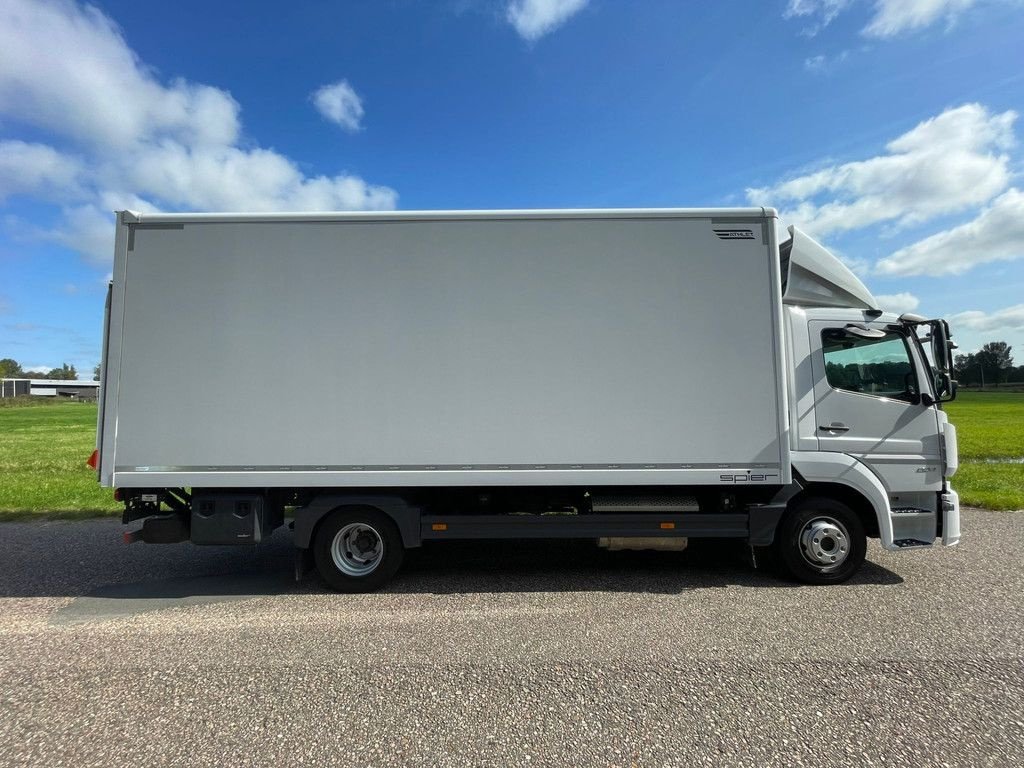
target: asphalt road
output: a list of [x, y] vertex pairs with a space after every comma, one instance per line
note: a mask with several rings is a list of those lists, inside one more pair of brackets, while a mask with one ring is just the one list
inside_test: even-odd
[[121, 525], [111, 521], [0, 524], [0, 765], [376, 765], [752, 765], [993, 765], [1024, 766], [1024, 569], [1024, 514], [965, 511], [965, 541], [956, 549], [888, 554], [872, 544], [867, 566], [854, 582], [840, 587], [802, 587], [748, 567], [741, 547], [698, 541], [685, 553], [609, 553], [556, 543], [436, 544], [413, 555], [387, 592], [353, 597], [328, 593], [313, 575], [294, 583], [289, 535], [282, 532], [258, 550], [120, 544]]

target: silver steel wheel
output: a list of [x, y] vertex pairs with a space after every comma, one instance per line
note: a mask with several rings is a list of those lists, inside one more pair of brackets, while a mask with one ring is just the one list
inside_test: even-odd
[[330, 550], [334, 565], [346, 575], [358, 577], [365, 576], [373, 572], [383, 560], [385, 547], [383, 539], [376, 529], [366, 523], [349, 523], [339, 530], [332, 542]]
[[826, 516], [814, 517], [807, 523], [800, 535], [801, 554], [808, 563], [821, 573], [827, 573], [838, 569], [847, 558], [850, 552], [850, 536], [845, 526], [834, 518]]

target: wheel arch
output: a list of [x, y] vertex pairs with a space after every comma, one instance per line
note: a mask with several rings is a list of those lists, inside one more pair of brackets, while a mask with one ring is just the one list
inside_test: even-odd
[[826, 496], [843, 502], [855, 510], [862, 521], [867, 535], [879, 539], [885, 548], [893, 548], [893, 534], [888, 493], [881, 481], [867, 466], [848, 454], [820, 452], [793, 452], [793, 467], [803, 487], [792, 501], [813, 496]]
[[420, 509], [401, 496], [395, 495], [375, 495], [355, 494], [333, 491], [319, 493], [306, 505], [295, 510], [294, 544], [301, 549], [309, 549], [316, 533], [317, 529], [327, 516], [339, 509], [366, 508], [376, 509], [391, 518], [397, 526], [405, 548], [417, 547], [421, 545], [420, 530]]
[[812, 497], [826, 497], [846, 504], [857, 514], [863, 525], [866, 535], [871, 538], [880, 538], [880, 533], [877, 514], [870, 501], [859, 491], [849, 486], [837, 483], [821, 482], [809, 482], [788, 502], [791, 508]]

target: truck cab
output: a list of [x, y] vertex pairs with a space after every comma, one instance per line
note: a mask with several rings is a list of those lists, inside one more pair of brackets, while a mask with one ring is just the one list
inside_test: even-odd
[[[795, 479], [820, 497], [840, 497], [857, 504], [871, 504], [868, 531], [888, 550], [929, 546], [939, 540], [947, 546], [958, 543], [960, 535], [958, 495], [948, 485], [958, 465], [956, 433], [940, 403], [954, 398], [956, 384], [950, 379], [952, 347], [948, 325], [944, 321], [883, 312], [864, 284], [829, 252], [798, 229], [790, 227], [790, 238], [779, 247], [784, 269], [783, 295], [789, 376], [792, 459]], [[815, 547], [813, 534], [801, 547], [804, 556], [824, 566], [841, 561], [845, 552], [827, 552]], [[845, 536], [830, 518], [823, 524]], [[812, 520], [805, 531], [816, 530]]]

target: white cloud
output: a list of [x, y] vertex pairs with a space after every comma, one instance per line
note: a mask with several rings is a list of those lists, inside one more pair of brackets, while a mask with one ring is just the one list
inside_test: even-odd
[[876, 271], [889, 275], [921, 275], [960, 274], [979, 264], [996, 261], [1005, 261], [1024, 258], [1024, 193], [1015, 188], [1011, 188], [995, 200], [972, 221], [937, 233], [906, 247], [879, 261]]
[[1012, 111], [994, 114], [978, 103], [946, 110], [885, 145], [887, 153], [866, 159], [831, 166], [766, 187], [747, 189], [747, 197], [753, 204], [783, 207], [781, 217], [820, 237], [836, 232], [862, 228], [882, 222], [891, 222], [900, 227], [922, 223], [940, 215], [962, 211], [985, 203], [1007, 188], [1011, 177], [1007, 150], [1014, 144], [1013, 127], [1017, 114]]
[[881, 308], [894, 313], [900, 314], [908, 312], [914, 312], [919, 307], [920, 303], [919, 299], [914, 295], [908, 292], [900, 292], [902, 293], [875, 295], [875, 298]]
[[72, 193], [78, 186], [78, 177], [82, 170], [81, 163], [76, 159], [63, 154], [47, 145], [16, 140], [0, 141], [0, 201], [14, 194], [61, 194]]
[[25, 373], [37, 373], [45, 375], [55, 369], [51, 366], [39, 365], [31, 365], [22, 368]]
[[807, 71], [816, 72], [820, 72], [824, 70], [826, 66], [827, 60], [824, 55], [818, 55], [816, 56], [807, 58], [804, 62], [804, 67]]
[[[977, 4], [978, 0], [875, 0], [871, 19], [861, 32], [865, 36], [879, 38], [890, 38], [905, 32], [923, 29], [942, 19], [952, 24], [962, 12]], [[853, 5], [852, 0], [789, 0], [783, 15], [785, 19], [800, 18], [811, 21], [810, 26], [803, 28], [802, 34], [812, 37], [826, 27], [840, 14]]]
[[862, 32], [869, 37], [889, 38], [908, 31], [916, 30], [929, 26], [938, 20], [944, 19], [951, 24], [959, 14], [976, 4], [977, 0], [875, 0], [874, 16]]
[[949, 321], [954, 328], [962, 328], [980, 332], [1005, 331], [1024, 331], [1024, 303], [988, 313], [981, 311], [968, 311], [956, 314], [950, 317]]
[[[89, 204], [64, 208], [64, 227], [48, 237], [79, 253], [91, 264], [102, 267], [109, 264], [113, 260], [114, 243], [113, 238], [115, 219], [112, 212], [115, 208], [101, 207], [97, 204]], [[142, 210], [154, 210], [152, 206], [148, 206]], [[135, 206], [132, 210], [139, 210], [142, 206]]]
[[[49, 236], [77, 250], [98, 265], [109, 264], [113, 248], [113, 208], [216, 210], [331, 210], [395, 208], [398, 194], [388, 187], [372, 185], [353, 174], [306, 175], [292, 158], [242, 140], [238, 105], [227, 91], [178, 79], [164, 82], [132, 52], [116, 24], [95, 7], [65, 1], [5, 0], [0, 5], [0, 118], [9, 126], [24, 125], [51, 135], [54, 145], [7, 141], [0, 144], [0, 195], [25, 194], [62, 207], [65, 226]], [[41, 58], [39, 51], [60, 52]]]
[[521, 37], [529, 41], [534, 41], [558, 28], [587, 5], [590, 0], [512, 0], [507, 6], [506, 17]]
[[311, 177], [304, 175], [292, 160], [271, 150], [256, 149], [244, 150], [233, 147], [189, 147], [173, 142], [165, 142], [137, 158], [130, 168], [123, 169], [124, 176], [139, 193], [163, 200], [177, 207], [195, 207], [208, 210], [361, 210], [394, 208], [398, 196], [389, 188], [370, 185], [358, 177], [345, 175]]
[[360, 97], [345, 79], [332, 84], [323, 86], [314, 92], [311, 97], [317, 110], [328, 120], [335, 123], [348, 131], [354, 132], [360, 129], [360, 123], [364, 113], [364, 109]]
[[178, 80], [165, 87], [128, 46], [116, 24], [95, 7], [67, 2], [39, 2], [35, 0], [5, 0], [0, 11], [0, 111], [14, 118], [99, 147], [121, 149], [140, 140], [168, 135], [190, 143], [232, 143], [239, 133], [238, 105], [227, 92], [212, 87]]
[[850, 4], [850, 0], [789, 0], [783, 15], [785, 19], [796, 18], [812, 19], [813, 23], [802, 30], [803, 34], [812, 37], [826, 27]]
[[849, 53], [846, 49], [831, 57], [825, 55], [818, 55], [804, 59], [804, 69], [809, 72], [816, 74], [823, 74], [831, 71], [838, 65], [847, 60]]

